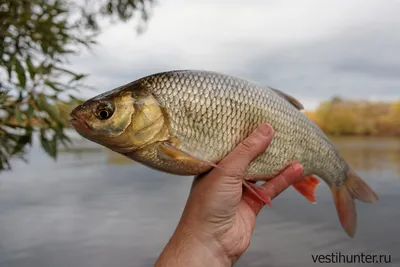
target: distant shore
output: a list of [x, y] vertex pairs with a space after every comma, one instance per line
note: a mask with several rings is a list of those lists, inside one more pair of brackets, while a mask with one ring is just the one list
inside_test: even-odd
[[356, 101], [344, 100], [337, 98], [331, 99], [333, 100], [322, 102], [315, 111], [305, 111], [304, 114], [312, 120], [329, 136], [365, 136], [400, 137], [400, 101], [389, 102]]

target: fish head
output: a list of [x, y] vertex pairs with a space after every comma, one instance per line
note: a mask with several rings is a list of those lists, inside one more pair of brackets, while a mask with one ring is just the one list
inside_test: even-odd
[[132, 85], [124, 88], [118, 88], [90, 99], [75, 108], [70, 114], [70, 122], [77, 132], [85, 138], [122, 154], [133, 152], [155, 142], [160, 141], [165, 139], [165, 131], [161, 131], [166, 127], [164, 116], [160, 106], [153, 96], [141, 86]]

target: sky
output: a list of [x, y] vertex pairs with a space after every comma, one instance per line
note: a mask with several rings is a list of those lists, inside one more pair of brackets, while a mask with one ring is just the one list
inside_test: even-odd
[[96, 90], [83, 92], [83, 97], [91, 97], [142, 77], [158, 72], [177, 69], [198, 69], [215, 71], [243, 78], [259, 84], [275, 87], [299, 99], [307, 109], [315, 109], [320, 102], [335, 96], [351, 99], [360, 99], [389, 101], [400, 98], [400, 17], [397, 13], [400, 9], [400, 0], [309, 0], [305, 1], [273, 0], [159, 0], [153, 10], [145, 32], [139, 36], [135, 31], [135, 26], [133, 22], [125, 24], [120, 23], [109, 27], [98, 37], [99, 44], [90, 52], [84, 52], [71, 60], [73, 69], [91, 74], [87, 82]]

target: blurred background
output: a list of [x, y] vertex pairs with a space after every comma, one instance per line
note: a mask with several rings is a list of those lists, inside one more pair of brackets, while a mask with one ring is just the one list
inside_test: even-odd
[[400, 266], [399, 242], [400, 137], [400, 1], [358, 0], [317, 1], [237, 0], [157, 0], [38, 0], [24, 1], [2, 0], [0, 7], [0, 266], [89, 266], [152, 266], [174, 230], [179, 219], [193, 178], [169, 175], [146, 168], [80, 137], [67, 125], [68, 114], [76, 105], [91, 97], [155, 72], [176, 69], [205, 69], [241, 77], [259, 84], [278, 88], [300, 100], [306, 108], [305, 113], [329, 135], [344, 157], [379, 195], [380, 201], [373, 206], [357, 202], [358, 230], [355, 239], [349, 239], [340, 226], [328, 187], [323, 182], [317, 192], [317, 205], [311, 205], [291, 187], [275, 200], [273, 208], [265, 208], [258, 218], [252, 244], [236, 266], [308, 266], [313, 263], [312, 255], [331, 253], [385, 255], [392, 262], [373, 266]]

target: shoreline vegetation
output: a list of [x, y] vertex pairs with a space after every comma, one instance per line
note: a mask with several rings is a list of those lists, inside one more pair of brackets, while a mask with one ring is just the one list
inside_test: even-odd
[[400, 137], [400, 99], [392, 102], [372, 101], [359, 100], [361, 101], [345, 100], [335, 97], [330, 100], [322, 102], [315, 111], [304, 111], [305, 115], [315, 122], [328, 136], [364, 136], [387, 137]]
[[[365, 136], [382, 137], [400, 137], [400, 99], [392, 102], [384, 102], [360, 100], [359, 101], [351, 100], [346, 100], [335, 97], [327, 101], [322, 102], [314, 111], [308, 110], [303, 110], [304, 114], [312, 120], [329, 136], [337, 137], [344, 136], [357, 136], [361, 137]], [[52, 105], [53, 109], [59, 119], [67, 129], [71, 129], [68, 122], [69, 114], [75, 106], [83, 102], [76, 99], [70, 102], [60, 102]], [[37, 119], [31, 122], [23, 121], [19, 118], [9, 117], [7, 123], [9, 125], [22, 125], [29, 124], [33, 126], [43, 125], [43, 122]]]

